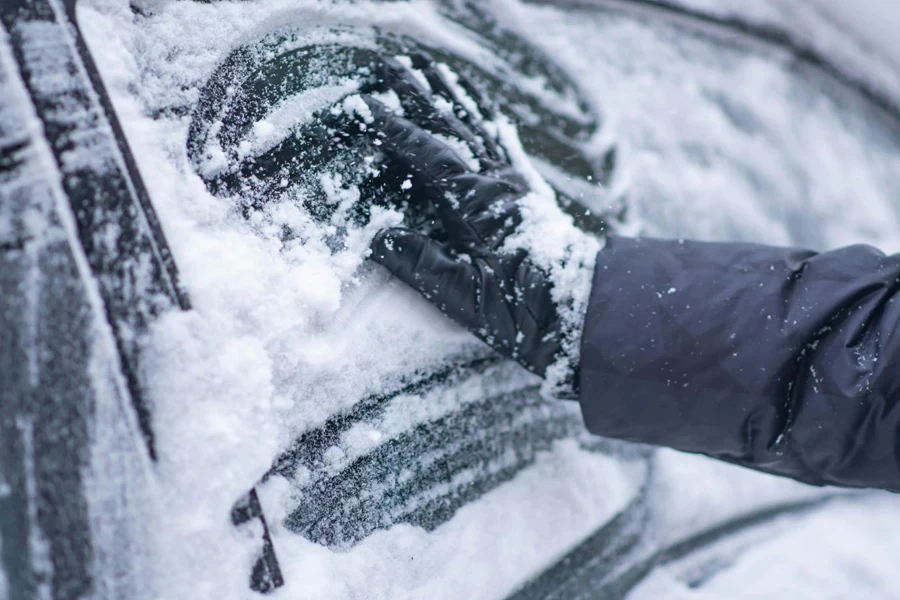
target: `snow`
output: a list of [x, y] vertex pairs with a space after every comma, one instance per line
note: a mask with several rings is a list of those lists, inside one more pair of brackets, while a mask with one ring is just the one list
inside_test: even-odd
[[900, 26], [900, 7], [897, 3], [883, 0], [859, 0], [853, 4], [840, 0], [809, 0], [814, 4], [818, 5], [825, 14], [830, 16], [838, 26], [849, 28], [855, 39], [860, 41], [863, 46], [888, 61], [895, 72], [900, 71], [900, 50], [896, 43], [896, 32]]
[[[256, 155], [260, 154], [274, 147], [288, 135], [294, 124], [310, 120], [313, 114], [320, 109], [328, 107], [358, 89], [358, 83], [349, 79], [337, 85], [319, 87], [304, 94], [299, 94], [281, 103], [265, 118], [255, 123], [253, 129], [253, 139], [244, 140]], [[350, 110], [349, 104], [344, 103], [344, 110]], [[369, 122], [372, 114], [368, 114]]]
[[50, 599], [52, 592], [51, 583], [54, 573], [54, 566], [51, 557], [50, 543], [45, 534], [38, 525], [37, 510], [37, 475], [35, 467], [35, 456], [33, 423], [30, 417], [20, 416], [16, 418], [16, 428], [22, 436], [24, 472], [24, 493], [29, 510], [28, 521], [30, 526], [28, 543], [31, 554], [30, 558], [33, 571], [35, 575], [35, 589], [36, 597], [43, 599]]
[[304, 582], [286, 596], [293, 598], [356, 598], [394, 600], [426, 598], [503, 598], [550, 558], [561, 555], [593, 530], [588, 523], [603, 523], [631, 497], [630, 475], [616, 461], [583, 451], [571, 440], [558, 443], [553, 452], [541, 456], [534, 466], [521, 473], [513, 485], [502, 486], [479, 501], [463, 508], [452, 520], [431, 533], [406, 525], [375, 533], [338, 560], [327, 551], [296, 536], [286, 536], [279, 540], [279, 551], [285, 563], [293, 565], [291, 577]]
[[723, 19], [735, 18], [752, 25], [788, 33], [793, 41], [822, 55], [845, 72], [868, 87], [896, 101], [900, 94], [900, 62], [892, 34], [899, 19], [896, 4], [891, 0], [857, 0], [851, 3], [844, 0], [756, 0], [752, 2], [741, 0], [662, 0], [662, 2]]
[[[284, 203], [248, 222], [228, 200], [210, 195], [185, 154], [188, 115], [205, 80], [231, 50], [276, 28], [293, 27], [305, 39], [358, 41], [374, 26], [428, 37], [476, 60], [491, 61], [489, 54], [425, 0], [401, 3], [264, 0], [251, 3], [142, 1], [143, 18], [119, 0], [82, 0], [78, 17], [153, 198], [195, 309], [162, 317], [145, 349], [159, 453], [157, 505], [148, 508], [157, 598], [254, 598], [246, 584], [257, 550], [252, 537], [230, 526], [230, 506], [270, 467], [272, 459], [300, 433], [321, 424], [369, 393], [398, 388], [407, 373], [428, 371], [454, 357], [481, 355], [485, 347], [365, 259], [369, 242], [377, 229], [400, 221], [393, 210], [375, 211], [369, 225], [349, 229], [339, 249], [329, 244], [330, 237], [359, 192], [337, 175], [321, 180], [329, 201], [339, 208], [329, 230], [294, 204]], [[790, 62], [763, 52], [721, 51], [706, 38], [679, 36], [674, 28], [615, 16], [498, 0], [490, 6], [546, 49], [582, 86], [607, 119], [600, 137], [618, 143], [620, 168], [613, 188], [628, 198], [630, 231], [670, 236], [801, 244], [822, 249], [859, 241], [900, 249], [894, 192], [900, 188], [900, 156], [893, 133], [880, 132], [859, 106], [810, 75], [799, 77]], [[276, 515], [286, 513], [292, 490], [276, 477], [262, 498], [287, 584], [275, 598], [501, 598], [595, 530], [635, 495], [641, 478], [634, 465], [581, 449], [573, 440], [563, 440], [517, 477], [466, 507], [432, 533], [405, 524], [375, 533], [348, 551], [327, 550], [285, 530]], [[671, 540], [747, 508], [821, 493], [797, 484], [668, 451], [656, 458], [656, 506]], [[525, 225], [509, 245], [528, 247], [541, 265], [558, 268], [551, 273], [574, 316], [586, 303], [590, 268], [600, 241], [579, 234], [550, 200], [550, 189], [522, 151], [513, 124], [500, 118], [495, 128], [534, 191], [524, 201]], [[501, 377], [452, 390], [398, 397], [376, 427], [350, 429], [325, 456], [335, 469], [399, 432], [482, 397], [488, 384], [493, 392], [532, 381], [527, 374], [508, 368]], [[857, 505], [792, 522], [790, 531], [760, 547], [785, 559], [813, 549], [824, 564], [845, 559], [847, 551], [817, 546], [822, 531], [841, 525], [843, 538], [861, 552], [891, 545]], [[372, 120], [350, 81], [311, 97], [295, 98], [256, 123], [245, 142], [250, 156], [289, 136], [292, 124], [344, 96], [338, 110]], [[767, 588], [744, 585], [765, 553], [754, 552], [715, 579], [713, 597], [733, 598], [736, 590], [807, 590], [783, 577]], [[633, 596], [650, 599], [680, 585], [662, 570]], [[205, 172], [217, 172], [228, 166], [221, 148], [208, 147]], [[892, 590], [900, 589], [879, 558], [872, 576]], [[879, 499], [873, 509], [890, 521], [897, 503]], [[286, 242], [277, 235], [285, 224], [300, 235]], [[527, 83], [542, 94], [541, 81]]]
[[[539, 40], [566, 40], [553, 48], [553, 54], [594, 92], [617, 138], [631, 212], [646, 234], [715, 240], [732, 239], [825, 249], [863, 240], [889, 251], [897, 248], [898, 217], [891, 192], [899, 187], [897, 143], [883, 144], [883, 131], [860, 122], [843, 104], [844, 99], [822, 94], [821, 84], [810, 74], [805, 89], [787, 63], [766, 53], [716, 52], [701, 38], [674, 37], [671, 28], [561, 12], [552, 8], [533, 9], [507, 1], [509, 16]], [[846, 209], [864, 197], [865, 210]], [[657, 56], [669, 57], [663, 66]]]
[[[5, 598], [9, 597], [9, 584], [4, 569], [0, 569], [0, 597]], [[2, 551], [2, 545], [3, 543], [2, 536], [0, 536], [0, 551]]]
[[737, 549], [733, 556], [719, 548], [720, 559], [724, 554], [723, 567], [699, 585], [691, 585], [692, 572], [679, 563], [657, 569], [629, 595], [629, 600], [645, 600], [664, 598], [679, 600], [750, 599], [784, 597], [832, 600], [858, 598], [869, 600], [893, 598], [900, 587], [900, 581], [893, 558], [900, 547], [896, 536], [886, 532], [896, 531], [900, 518], [896, 499], [886, 494], [859, 499], [834, 502], [827, 509], [790, 517], [790, 522], [780, 521], [747, 547]]

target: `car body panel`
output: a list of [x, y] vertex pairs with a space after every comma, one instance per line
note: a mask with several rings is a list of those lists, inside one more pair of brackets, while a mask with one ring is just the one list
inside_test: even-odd
[[188, 306], [162, 232], [97, 73], [73, 23], [73, 5], [53, 2], [6, 2], [0, 9], [0, 78], [3, 90], [0, 173], [0, 217], [2, 221], [3, 345], [0, 398], [0, 482], [0, 521], [5, 592], [11, 598], [137, 597], [146, 593], [140, 537], [146, 533], [132, 511], [146, 504], [154, 448], [149, 413], [141, 381], [137, 340], [161, 310]]

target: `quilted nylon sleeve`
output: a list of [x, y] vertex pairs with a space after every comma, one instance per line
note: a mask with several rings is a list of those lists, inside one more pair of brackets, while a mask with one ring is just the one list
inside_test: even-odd
[[900, 256], [887, 256], [868, 246], [854, 246], [824, 253], [747, 244], [612, 238], [598, 257], [582, 343], [579, 396], [587, 428], [597, 434], [695, 452], [810, 483], [900, 490], [897, 431], [900, 423], [900, 338], [897, 333], [900, 316]]

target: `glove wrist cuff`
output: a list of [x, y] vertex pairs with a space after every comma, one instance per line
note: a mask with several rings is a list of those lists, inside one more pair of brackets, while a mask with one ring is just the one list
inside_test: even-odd
[[[553, 362], [547, 367], [542, 393], [547, 396], [560, 399], [577, 400], [579, 393], [580, 351], [585, 317], [592, 287], [597, 256], [600, 249], [592, 238], [590, 243], [585, 243], [581, 253], [573, 253], [566, 265], [556, 277], [554, 283], [560, 289], [568, 291], [556, 298], [559, 313], [561, 334], [560, 347]], [[560, 279], [571, 284], [567, 286], [561, 284]]]

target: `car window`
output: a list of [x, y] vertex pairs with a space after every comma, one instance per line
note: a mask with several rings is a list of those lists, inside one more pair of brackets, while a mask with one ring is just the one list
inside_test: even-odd
[[[739, 34], [606, 4], [584, 9], [506, 2], [500, 4], [348, 3], [136, 3], [134, 11], [91, 0], [79, 3], [79, 21], [125, 128], [194, 305], [190, 314], [164, 316], [146, 344], [163, 485], [159, 540], [174, 594], [239, 596], [234, 590], [283, 588], [293, 597], [505, 597], [532, 579], [530, 597], [540, 597], [549, 568], [584, 540], [606, 561], [594, 565], [605, 576], [616, 570], [620, 546], [639, 539], [647, 512], [678, 495], [678, 468], [664, 463], [669, 492], [650, 497], [651, 464], [647, 450], [586, 438], [576, 406], [541, 398], [534, 378], [496, 356], [365, 260], [368, 242], [379, 227], [403, 217], [427, 226], [430, 216], [412, 211], [403, 181], [366, 177], [358, 158], [378, 160], [377, 149], [355, 142], [333, 150], [320, 119], [357, 92], [380, 53], [402, 58], [423, 50], [475, 85], [515, 123], [526, 162], [554, 193], [559, 205], [585, 230], [802, 244], [821, 249], [860, 240], [896, 248], [899, 132], [894, 117], [830, 75], [784, 51]], [[686, 469], [721, 492], [744, 496], [736, 506], [749, 510], [799, 496], [799, 486], [727, 469], [708, 476]], [[664, 542], [675, 542], [693, 526], [732, 517], [699, 498]]]
[[[893, 199], [896, 188], [897, 120], [821, 71], [784, 52], [745, 37], [727, 36], [679, 18], [629, 19], [625, 14], [600, 10], [582, 18], [546, 7], [520, 22], [535, 35], [537, 21], [546, 38], [564, 34], [573, 42], [555, 54], [585, 81], [604, 107], [618, 136], [622, 169], [632, 169], [629, 206], [649, 232], [717, 239], [740, 239], [806, 246], [821, 249], [861, 240], [891, 248], [894, 228], [874, 228], [869, 218], [875, 214], [895, 225], [897, 217]], [[844, 207], [856, 197], [866, 197], [866, 210], [846, 212]], [[580, 50], [592, 40], [600, 40], [588, 54]]]

